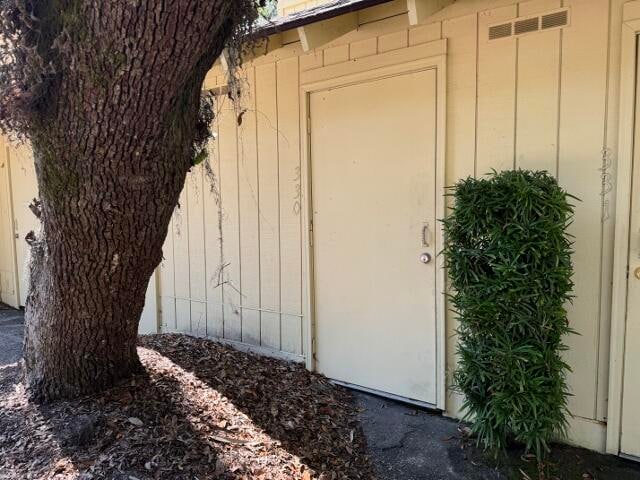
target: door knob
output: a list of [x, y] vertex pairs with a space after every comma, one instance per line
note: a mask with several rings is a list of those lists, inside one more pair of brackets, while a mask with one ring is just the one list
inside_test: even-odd
[[427, 253], [424, 253], [420, 255], [420, 261], [425, 264], [427, 264], [431, 262], [432, 258], [431, 254]]
[[634, 277], [635, 275], [636, 279], [640, 280], [640, 267], [637, 267], [634, 272]]

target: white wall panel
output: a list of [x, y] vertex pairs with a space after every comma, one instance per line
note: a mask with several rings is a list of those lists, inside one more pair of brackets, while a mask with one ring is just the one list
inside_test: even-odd
[[189, 287], [191, 332], [200, 335], [206, 335], [207, 306], [206, 301], [206, 261], [205, 254], [206, 240], [204, 232], [204, 198], [203, 167], [199, 166], [193, 170], [186, 183], [188, 211], [188, 223], [187, 227], [188, 233], [188, 243]]
[[597, 384], [599, 379], [606, 381], [607, 372], [598, 372], [600, 317], [601, 259], [599, 253], [602, 248], [602, 174], [606, 111], [607, 80], [608, 2], [587, 0], [564, 1], [571, 9], [571, 27], [562, 31], [562, 59], [559, 154], [559, 180], [562, 186], [581, 200], [576, 203], [576, 217], [570, 231], [576, 238], [573, 258], [575, 269], [575, 301], [569, 312], [571, 325], [579, 334], [568, 337], [569, 350], [565, 357], [575, 370], [570, 376], [570, 385], [573, 396], [570, 400], [570, 408], [574, 414], [588, 418], [595, 418], [597, 409]]
[[278, 130], [276, 65], [272, 63], [256, 67], [256, 101], [259, 148], [259, 179], [260, 201], [259, 205], [260, 243], [260, 337], [261, 345], [278, 350], [281, 348], [280, 330], [280, 246], [279, 239], [280, 235]]
[[[546, 170], [553, 175], [557, 174], [558, 152], [558, 131], [561, 58], [561, 30], [552, 30], [521, 36], [517, 42], [517, 93], [516, 116], [516, 167], [526, 169]], [[561, 0], [531, 0], [520, 4], [519, 16], [528, 16], [556, 9], [561, 7]]]
[[298, 90], [298, 59], [294, 57], [277, 63], [277, 90], [279, 175], [280, 199], [279, 203], [280, 227], [280, 289], [282, 350], [296, 354], [302, 354], [302, 237], [301, 229], [302, 197], [302, 182], [300, 156], [299, 97], [290, 93]]
[[492, 10], [481, 12], [479, 16], [477, 54], [477, 95], [476, 174], [480, 176], [488, 173], [493, 169], [499, 170], [513, 168], [515, 161], [515, 123], [517, 52], [517, 39], [510, 38], [488, 41], [488, 30], [490, 25], [517, 17], [517, 5], [511, 5]]
[[239, 103], [239, 113], [242, 117], [238, 127], [238, 159], [240, 250], [240, 272], [241, 276], [240, 287], [241, 294], [240, 303], [243, 307], [241, 311], [242, 329], [241, 341], [255, 345], [260, 345], [260, 206], [260, 187], [258, 181], [259, 166], [258, 161], [257, 123], [255, 73], [255, 69], [249, 66], [243, 74], [246, 78], [246, 86]]
[[222, 285], [224, 332], [225, 339], [241, 341], [241, 329], [240, 260], [239, 190], [238, 140], [237, 133], [237, 117], [233, 106], [230, 101], [225, 100], [222, 106], [219, 127], [219, 138], [220, 185], [222, 205], [222, 257], [223, 261], [222, 278]]
[[9, 151], [8, 145], [3, 138], [0, 138], [0, 301], [18, 309], [19, 305], [18, 281], [16, 267], [12, 204], [10, 174]]
[[[219, 142], [214, 141], [209, 143], [209, 153], [208, 164], [205, 165], [204, 191], [204, 223], [206, 274], [207, 324], [207, 335], [218, 337], [223, 337], [223, 301], [222, 292], [223, 288], [222, 227], [222, 208], [220, 192], [220, 163]], [[217, 117], [212, 127], [216, 139], [219, 135]]]

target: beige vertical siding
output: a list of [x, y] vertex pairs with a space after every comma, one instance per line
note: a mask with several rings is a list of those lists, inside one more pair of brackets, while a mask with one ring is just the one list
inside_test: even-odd
[[6, 158], [9, 162], [11, 206], [13, 210], [14, 246], [16, 265], [16, 273], [18, 281], [19, 305], [24, 306], [27, 300], [29, 279], [27, 263], [30, 255], [30, 248], [24, 239], [32, 231], [37, 232], [39, 228], [39, 222], [29, 207], [33, 199], [38, 197], [38, 191], [32, 152], [27, 144], [12, 145], [8, 149], [5, 147]]
[[176, 330], [176, 310], [175, 289], [174, 242], [175, 230], [174, 232], [175, 213], [168, 228], [168, 232], [163, 249], [163, 259], [160, 268], [158, 287], [161, 294], [159, 310], [161, 313], [161, 327], [162, 331], [169, 331]]
[[[205, 258], [206, 266], [205, 273], [207, 308], [207, 334], [211, 336], [224, 337], [224, 331], [222, 291], [223, 289], [220, 285], [222, 281], [221, 259], [222, 245], [222, 216], [219, 177], [220, 179], [220, 162], [213, 161], [211, 165], [211, 170], [205, 175], [203, 188], [204, 206], [204, 224]], [[211, 142], [209, 152], [210, 158], [219, 158], [218, 148], [221, 142]], [[216, 122], [213, 129], [215, 135], [218, 136], [218, 123]]]
[[576, 275], [575, 301], [570, 317], [573, 327], [581, 334], [570, 338], [567, 357], [571, 365], [575, 365], [572, 386], [574, 396], [571, 405], [575, 414], [590, 418], [596, 417], [598, 396], [597, 387], [598, 378], [607, 379], [607, 372], [598, 370], [601, 293], [600, 289], [602, 265], [598, 254], [602, 249], [602, 175], [604, 140], [606, 116], [608, 2], [595, 2], [587, 0], [569, 2], [572, 7], [572, 28], [562, 32], [562, 65], [560, 115], [560, 143], [558, 173], [561, 184], [581, 199], [572, 231], [576, 238], [574, 259]]
[[[567, 357], [574, 370], [570, 376], [572, 413], [587, 420], [603, 421], [606, 407], [611, 236], [611, 193], [603, 186], [608, 160], [603, 153], [614, 136], [607, 127], [607, 115], [613, 116], [609, 107], [608, 67], [610, 62], [609, 17], [620, 9], [620, 2], [581, 0], [480, 1], [460, 0], [433, 18], [430, 24], [408, 28], [405, 2], [397, 1], [359, 13], [361, 27], [322, 49], [304, 54], [296, 42], [254, 61], [244, 72], [250, 89], [241, 102], [242, 125], [237, 127], [237, 112], [223, 100], [213, 165], [222, 202], [219, 209], [207, 199], [208, 180], [203, 181], [204, 208], [189, 194], [173, 222], [173, 236], [168, 241], [163, 278], [206, 256], [207, 312], [215, 305], [216, 320], [208, 323], [208, 333], [301, 356], [304, 352], [303, 255], [300, 209], [305, 192], [301, 192], [299, 75], [329, 66], [339, 71], [341, 65], [387, 51], [401, 52], [408, 47], [442, 38], [448, 38], [447, 133], [447, 184], [469, 175], [483, 175], [492, 169], [525, 168], [549, 170], [572, 193], [579, 197], [572, 233], [576, 236], [576, 300], [570, 310], [571, 325], [580, 335], [570, 337]], [[566, 28], [488, 42], [488, 27], [497, 22], [561, 8], [570, 7], [571, 25]], [[195, 211], [205, 218], [205, 251], [186, 256], [176, 228], [177, 218], [193, 217]], [[188, 324], [184, 319], [174, 319], [173, 306], [164, 296], [181, 296], [168, 279], [169, 287], [162, 290], [165, 324], [174, 323], [180, 331]], [[454, 365], [455, 337], [448, 337], [449, 371]], [[221, 69], [208, 76], [209, 87], [223, 84]], [[213, 288], [212, 275], [221, 268], [223, 281]], [[176, 302], [175, 311], [191, 316], [192, 331], [194, 314]], [[197, 243], [191, 236], [203, 236], [199, 231], [187, 231], [189, 248]], [[219, 239], [214, 226], [218, 214], [222, 220]], [[189, 277], [201, 283], [203, 274], [199, 269]], [[449, 333], [455, 328], [455, 319], [448, 319]], [[456, 403], [451, 402], [450, 410], [455, 413]]]
[[478, 176], [493, 170], [508, 169], [515, 167], [515, 151], [517, 72], [517, 40], [512, 38], [487, 42], [487, 38], [489, 25], [517, 17], [518, 5], [507, 6], [483, 12], [479, 15], [478, 22], [477, 67], [477, 102], [476, 106], [477, 118], [475, 171]]
[[[477, 41], [478, 29], [477, 14], [473, 14], [442, 21], [442, 32], [444, 37], [448, 39], [448, 57], [447, 114], [446, 185], [453, 185], [457, 179], [474, 176], [475, 170], [477, 115], [475, 106], [477, 94]], [[456, 339], [454, 332], [456, 323], [447, 318], [447, 380], [450, 381], [455, 364]], [[456, 412], [461, 408], [462, 400], [461, 396], [451, 393], [447, 400], [447, 407], [450, 412]]]
[[[241, 123], [238, 127], [238, 155], [237, 159], [239, 198], [239, 219], [240, 235], [239, 239], [240, 263], [240, 288], [241, 296], [240, 303], [244, 307], [240, 313], [241, 317], [240, 340], [246, 343], [255, 344], [260, 344], [261, 327], [260, 302], [261, 287], [260, 282], [260, 270], [261, 266], [260, 247], [261, 222], [259, 205], [261, 196], [259, 178], [257, 131], [257, 123], [258, 113], [256, 108], [257, 96], [255, 69], [250, 67], [246, 72], [247, 89], [241, 100]], [[220, 161], [224, 163], [225, 159], [221, 157]]]
[[279, 210], [280, 221], [279, 225], [280, 285], [281, 330], [282, 350], [300, 355], [303, 353], [303, 328], [301, 316], [303, 310], [302, 299], [302, 232], [301, 213], [302, 209], [299, 118], [300, 114], [299, 96], [290, 94], [298, 89], [299, 75], [299, 65], [297, 56], [276, 63], [278, 130], [278, 162]]
[[612, 309], [613, 250], [616, 207], [616, 191], [614, 186], [616, 174], [616, 160], [618, 149], [618, 139], [620, 80], [621, 63], [622, 7], [627, 0], [612, 0], [610, 4], [609, 25], [608, 60], [609, 68], [607, 107], [607, 115], [605, 129], [605, 147], [603, 159], [602, 184], [602, 213], [603, 217], [602, 228], [602, 235], [603, 243], [600, 261], [602, 266], [601, 283], [599, 360], [598, 369], [602, 374], [598, 380], [598, 387], [597, 418], [606, 419], [607, 415], [610, 373], [609, 369], [610, 361], [610, 344]]
[[198, 335], [206, 334], [207, 305], [206, 292], [206, 271], [205, 250], [208, 242], [204, 234], [204, 186], [203, 181], [204, 169], [196, 169], [189, 180], [189, 185], [186, 191], [187, 212], [188, 220], [185, 226], [188, 241], [187, 250], [189, 257], [189, 297], [194, 300], [190, 304], [190, 327], [192, 332]]
[[281, 315], [280, 294], [280, 211], [278, 131], [277, 90], [276, 65], [271, 63], [256, 67], [256, 87], [257, 137], [260, 141], [258, 183], [259, 197], [258, 212], [260, 237], [259, 238], [259, 264], [260, 304], [261, 308], [259, 337], [261, 345], [279, 350], [281, 346], [280, 329]]
[[[516, 73], [517, 83], [515, 112], [515, 167], [543, 169], [556, 174], [558, 165], [558, 130], [560, 114], [559, 108], [561, 81], [561, 48], [560, 39], [563, 30], [553, 30], [522, 37], [516, 41], [517, 45]], [[519, 15], [525, 16], [556, 9], [562, 6], [560, 0], [532, 0], [519, 4]]]
[[[301, 214], [307, 194], [303, 181], [300, 82], [326, 67], [336, 76], [348, 65], [366, 65], [372, 55], [389, 54], [401, 58], [417, 46], [446, 37], [448, 46], [446, 173], [447, 185], [470, 175], [480, 176], [493, 169], [515, 168], [545, 169], [556, 175], [563, 186], [580, 198], [572, 231], [575, 236], [575, 302], [570, 308], [570, 322], [579, 335], [569, 337], [567, 359], [574, 369], [569, 378], [572, 391], [571, 408], [579, 423], [574, 423], [574, 437], [586, 446], [602, 447], [598, 432], [607, 412], [613, 221], [615, 212], [613, 176], [617, 138], [619, 46], [622, 0], [459, 0], [421, 25], [409, 28], [405, 1], [397, 0], [359, 12], [359, 28], [321, 49], [304, 54], [293, 31], [281, 35], [285, 46], [247, 64], [242, 76], [246, 85], [240, 102], [234, 105], [221, 94], [215, 124], [216, 140], [210, 143], [210, 168], [195, 167], [187, 181], [169, 229], [158, 280], [163, 331], [190, 332], [266, 348], [302, 359], [307, 356], [305, 335], [308, 330], [306, 304], [304, 227]], [[16, 265], [22, 265], [24, 253], [14, 259], [10, 207], [12, 199], [8, 186], [28, 183], [10, 176], [4, 142], [0, 144], [0, 298], [8, 302], [16, 293]], [[571, 22], [567, 28], [489, 42], [488, 29], [493, 23], [560, 8], [569, 7]], [[449, 316], [447, 326], [448, 373], [455, 366], [455, 318]], [[222, 87], [225, 73], [217, 66], [207, 78], [207, 87]], [[24, 200], [36, 196], [33, 185], [19, 191]], [[455, 415], [460, 399], [451, 396], [448, 411]]]
[[19, 301], [17, 287], [17, 277], [14, 249], [14, 236], [13, 219], [10, 178], [10, 170], [9, 157], [7, 154], [7, 145], [4, 139], [0, 138], [0, 301], [15, 307], [19, 307]]
[[[282, 60], [248, 67], [240, 74], [246, 90], [236, 106], [223, 94], [218, 99], [218, 118], [214, 126], [217, 138], [210, 146], [211, 173], [207, 175], [203, 166], [194, 168], [187, 181], [180, 207], [174, 216], [165, 248], [165, 259], [161, 268], [161, 302], [164, 328], [168, 331], [181, 331], [208, 335], [302, 357], [303, 352], [302, 279], [301, 182], [298, 81], [299, 64], [297, 55]], [[186, 308], [191, 298], [191, 310]]]
[[[598, 448], [602, 446], [598, 432], [607, 410], [613, 221], [615, 212], [613, 178], [617, 140], [619, 45], [622, 0], [601, 1], [585, 0], [459, 0], [421, 26], [408, 27], [405, 1], [398, 0], [359, 12], [359, 28], [322, 49], [303, 54], [294, 32], [282, 35], [286, 46], [248, 64], [243, 73], [245, 88], [241, 101], [235, 106], [222, 94], [214, 127], [217, 139], [210, 144], [210, 169], [195, 167], [189, 177], [169, 229], [158, 279], [163, 330], [208, 335], [282, 352], [301, 359], [308, 355], [305, 337], [307, 330], [302, 210], [307, 192], [303, 187], [301, 156], [300, 79], [328, 66], [337, 75], [345, 64], [366, 64], [368, 56], [390, 52], [400, 58], [413, 47], [446, 37], [448, 44], [446, 184], [471, 175], [481, 176], [490, 170], [517, 167], [550, 170], [569, 191], [579, 197], [572, 232], [575, 236], [576, 298], [569, 312], [573, 328], [581, 334], [569, 338], [568, 362], [573, 366], [571, 409], [576, 416], [573, 437], [582, 444]], [[16, 265], [22, 265], [24, 254], [14, 261], [9, 183], [21, 183], [10, 177], [4, 144], [0, 144], [0, 298], [6, 302], [16, 295]], [[570, 7], [571, 25], [567, 28], [488, 42], [488, 27], [496, 22], [561, 8]], [[448, 372], [455, 366], [455, 318], [449, 317], [447, 338]], [[224, 85], [224, 73], [216, 67], [206, 81], [210, 88]], [[456, 414], [460, 399], [450, 396], [448, 413]], [[37, 196], [23, 188], [23, 198]]]

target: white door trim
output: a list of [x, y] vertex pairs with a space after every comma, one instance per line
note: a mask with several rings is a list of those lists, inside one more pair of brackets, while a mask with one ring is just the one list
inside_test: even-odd
[[622, 410], [627, 302], [628, 269], [633, 160], [634, 152], [635, 120], [637, 106], [636, 95], [638, 71], [637, 50], [637, 38], [640, 33], [640, 0], [624, 4], [621, 46], [619, 138], [617, 165], [615, 231], [613, 271], [609, 388], [606, 451], [617, 456], [620, 452], [620, 439], [622, 424]]
[[[366, 70], [361, 62], [352, 61], [341, 64], [338, 70], [335, 65], [312, 70], [313, 74], [301, 75], [300, 106], [302, 141], [302, 182], [304, 189], [303, 228], [305, 279], [305, 300], [304, 305], [306, 317], [305, 346], [307, 368], [315, 371], [315, 332], [316, 326], [314, 300], [313, 248], [312, 203], [310, 136], [310, 116], [309, 99], [312, 92], [393, 76], [430, 69], [436, 69], [437, 96], [436, 103], [437, 112], [436, 155], [436, 219], [442, 219], [445, 215], [445, 197], [446, 85], [446, 59], [447, 39], [392, 52], [396, 55], [380, 54], [367, 57]], [[437, 394], [437, 408], [446, 410], [446, 330], [445, 271], [443, 258], [437, 255], [436, 260], [438, 267], [436, 275], [436, 302]], [[444, 242], [442, 225], [438, 220], [435, 231], [436, 247], [434, 252], [441, 252]]]

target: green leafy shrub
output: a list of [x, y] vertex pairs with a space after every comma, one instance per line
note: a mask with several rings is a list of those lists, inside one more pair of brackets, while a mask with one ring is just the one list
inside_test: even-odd
[[481, 445], [496, 452], [504, 449], [510, 438], [522, 443], [541, 460], [552, 436], [566, 434], [568, 410], [566, 377], [569, 367], [560, 356], [566, 348], [562, 338], [570, 332], [565, 306], [571, 298], [572, 282], [572, 238], [566, 231], [573, 217], [572, 196], [566, 193], [549, 173], [518, 170], [491, 174], [487, 178], [462, 180], [448, 193], [456, 201], [447, 219], [443, 221], [446, 236], [444, 254], [453, 293], [450, 297], [450, 304], [459, 317], [458, 340], [459, 365], [454, 377], [454, 387], [465, 396], [465, 418], [472, 422], [472, 430]]

